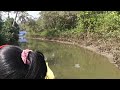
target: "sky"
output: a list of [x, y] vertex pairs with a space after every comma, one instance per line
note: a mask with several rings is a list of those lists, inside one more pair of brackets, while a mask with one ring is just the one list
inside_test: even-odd
[[[39, 13], [41, 11], [27, 11], [28, 13], [29, 14], [33, 16], [34, 18], [38, 18], [40, 16]], [[7, 14], [4, 13], [2, 17], [4, 20], [7, 16]], [[11, 17], [13, 17], [14, 19], [15, 15], [16, 14], [11, 13], [10, 16]]]
[[35, 18], [38, 18], [40, 16], [39, 13], [41, 11], [26, 11]]

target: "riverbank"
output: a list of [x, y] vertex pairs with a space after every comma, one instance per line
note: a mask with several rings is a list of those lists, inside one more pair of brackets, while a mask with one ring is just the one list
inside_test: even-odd
[[[40, 38], [38, 38], [34, 37], [36, 38], [29, 38], [32, 39], [44, 40], [49, 41], [62, 43], [75, 45], [86, 49], [97, 53], [103, 56], [108, 58], [109, 62], [113, 64], [119, 69], [120, 69], [120, 65], [119, 61], [120, 63], [119, 59], [120, 61], [120, 56], [118, 52], [117, 54], [118, 50], [114, 50], [115, 46], [110, 48], [108, 51], [108, 47], [102, 47], [104, 46], [100, 44], [98, 45], [94, 44], [86, 45], [86, 41], [77, 42], [77, 41], [68, 40], [61, 38], [63, 39], [59, 38], [53, 38], [55, 39], [51, 38], [42, 38], [44, 37]], [[94, 43], [93, 41], [92, 43]]]

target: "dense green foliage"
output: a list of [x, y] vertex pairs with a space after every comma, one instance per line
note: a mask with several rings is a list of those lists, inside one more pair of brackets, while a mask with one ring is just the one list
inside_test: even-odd
[[0, 35], [0, 42], [1, 46], [3, 44], [16, 44], [18, 41], [18, 39], [19, 27], [17, 23], [15, 23], [14, 27], [12, 26], [13, 22], [13, 18], [9, 18], [4, 21], [6, 22], [1, 22]]
[[38, 35], [50, 37], [50, 36], [53, 37], [72, 37], [76, 38], [82, 34], [86, 34], [86, 36], [90, 36], [92, 34], [94, 38], [95, 36], [101, 38], [112, 38], [110, 37], [117, 38], [115, 37], [119, 38], [120, 32], [120, 12], [118, 11], [42, 11], [41, 10], [39, 19], [37, 21], [33, 20], [31, 22], [27, 22], [27, 23], [23, 25], [26, 26], [28, 31], [34, 32]]
[[75, 27], [77, 22], [77, 15], [76, 17], [75, 13], [68, 11], [67, 12], [63, 11], [51, 11], [53, 12], [49, 11], [47, 12], [43, 11], [39, 14], [41, 14], [41, 17], [43, 21], [44, 25], [43, 27], [46, 29], [55, 29], [59, 30], [70, 29]]

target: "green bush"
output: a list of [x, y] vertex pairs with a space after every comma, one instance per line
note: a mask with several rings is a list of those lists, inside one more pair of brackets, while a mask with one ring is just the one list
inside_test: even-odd
[[19, 27], [17, 23], [15, 23], [14, 27], [12, 26], [13, 22], [13, 19], [12, 18], [6, 19], [5, 23], [4, 21], [0, 32], [0, 40], [1, 38], [2, 42], [0, 42], [0, 44], [16, 44], [18, 42], [19, 36], [18, 38], [19, 31]]

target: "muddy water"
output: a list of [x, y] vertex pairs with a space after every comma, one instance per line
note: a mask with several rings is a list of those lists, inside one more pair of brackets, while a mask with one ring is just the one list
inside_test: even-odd
[[26, 43], [22, 43], [21, 46], [23, 48], [29, 48], [35, 50], [40, 50], [45, 56], [45, 58], [48, 63], [50, 67], [53, 71], [57, 79], [115, 79], [120, 78], [120, 70], [119, 70], [112, 64], [108, 61], [108, 59], [102, 56], [95, 53], [79, 47], [72, 45], [64, 44], [53, 42], [44, 41], [36, 40], [28, 40], [28, 42]]

